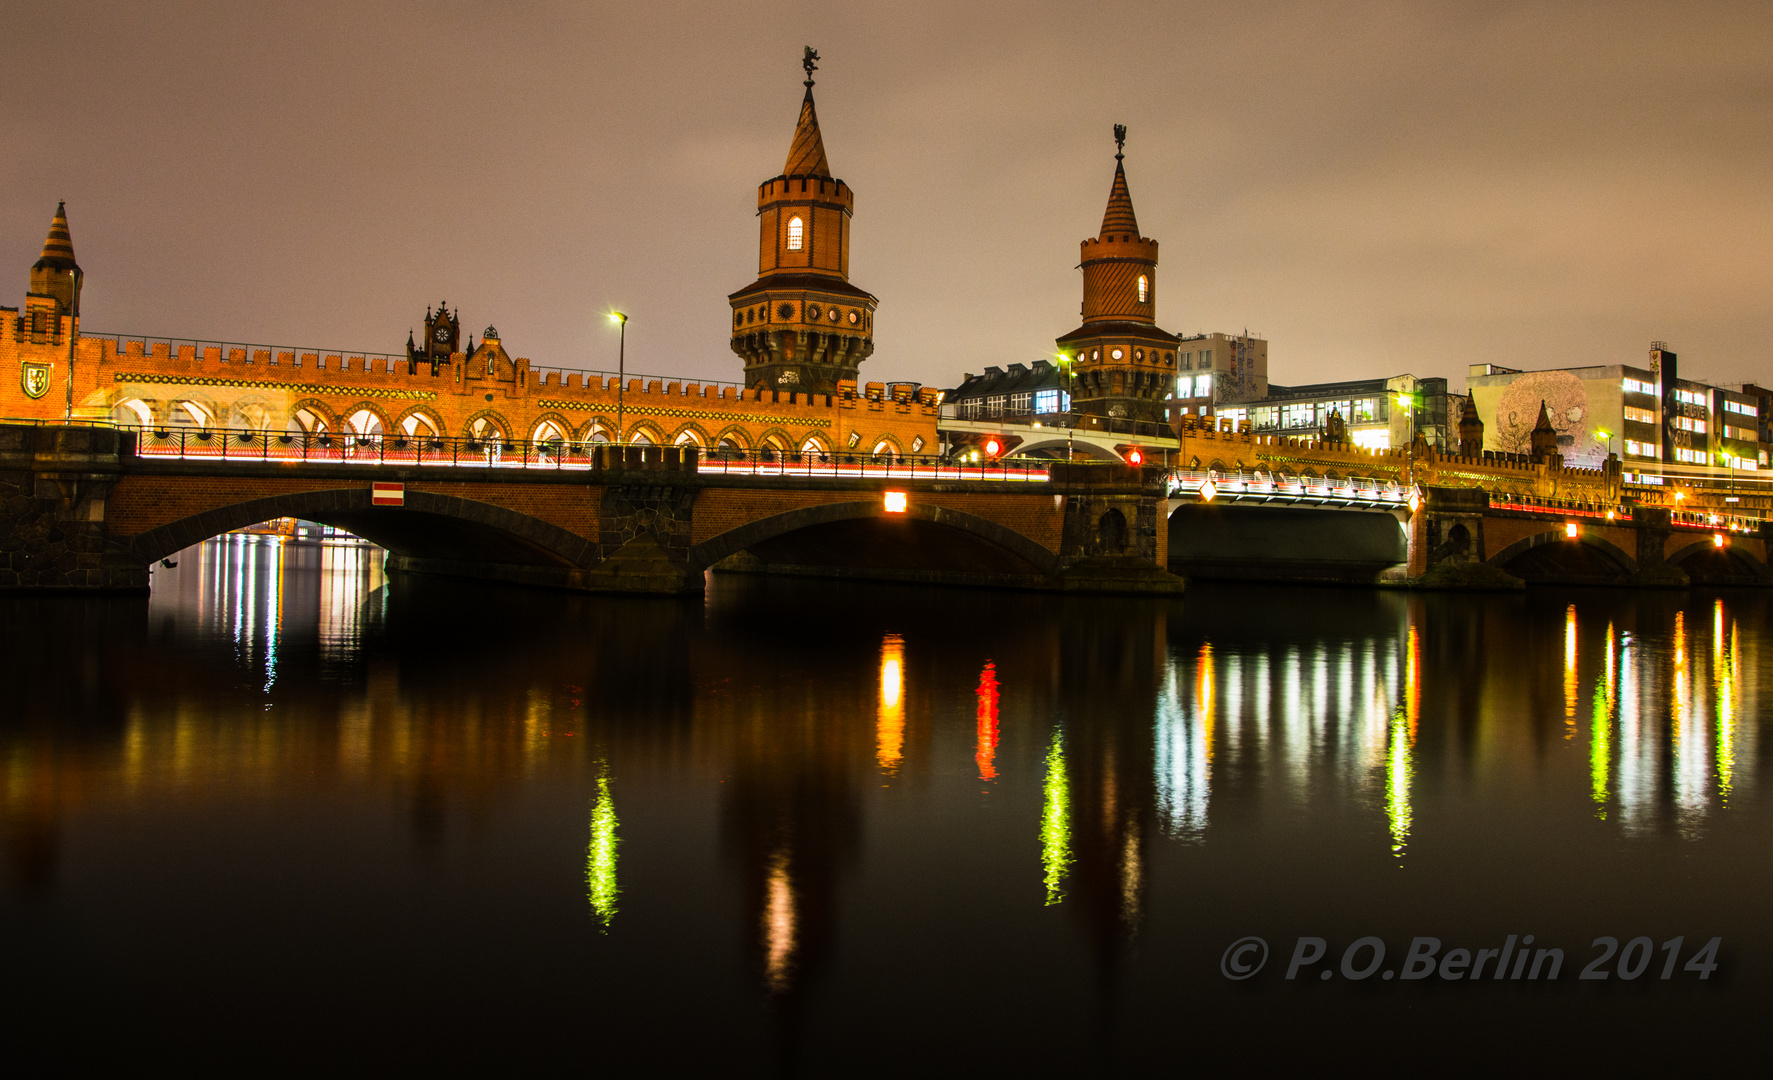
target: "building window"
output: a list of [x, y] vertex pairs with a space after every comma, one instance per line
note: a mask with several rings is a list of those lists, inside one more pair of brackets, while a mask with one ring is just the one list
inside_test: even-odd
[[801, 250], [803, 246], [803, 222], [799, 216], [790, 217], [787, 228], [787, 249], [793, 251]]
[[1750, 417], [1758, 417], [1758, 408], [1754, 405], [1726, 399], [1723, 402], [1723, 409]]
[[1648, 409], [1629, 405], [1624, 407], [1623, 414], [1625, 420], [1639, 423], [1652, 424], [1656, 423], [1654, 411]]
[[1202, 370], [1211, 369], [1213, 365], [1212, 361], [1213, 355], [1211, 350], [1204, 350], [1199, 353], [1200, 360], [1199, 366]]
[[1149, 282], [1147, 276], [1141, 275], [1137, 282], [1138, 302], [1144, 304], [1148, 302], [1149, 292]]
[[988, 412], [993, 415], [1000, 414], [1004, 411], [1006, 399], [1004, 395], [994, 395], [986, 398], [986, 407]]
[[1212, 375], [1201, 375], [1194, 378], [1194, 389], [1193, 396], [1197, 398], [1212, 397]]
[[1018, 393], [1010, 396], [1010, 407], [1012, 412], [1019, 413], [1026, 413], [1031, 409], [1032, 393]]
[[1068, 411], [1070, 406], [1069, 401], [1069, 395], [1062, 391], [1054, 389], [1035, 392], [1034, 397], [1034, 411], [1038, 414], [1048, 414]]
[[1655, 394], [1654, 384], [1626, 377], [1622, 382], [1623, 392], [1632, 393]]

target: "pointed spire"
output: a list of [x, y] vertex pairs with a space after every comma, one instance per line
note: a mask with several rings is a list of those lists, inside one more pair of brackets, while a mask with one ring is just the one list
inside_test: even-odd
[[71, 242], [71, 236], [65, 212], [65, 202], [58, 202], [58, 207], [52, 222], [40, 258], [32, 269], [51, 269], [61, 271], [78, 270]]
[[1554, 426], [1549, 418], [1546, 402], [1542, 399], [1541, 406], [1535, 426], [1534, 430], [1555, 430]]
[[806, 90], [794, 137], [782, 175], [793, 176], [831, 176], [817, 120], [812, 91], [814, 83], [812, 73], [817, 67], [818, 53], [809, 46], [805, 51], [803, 66], [807, 70]]
[[1105, 238], [1112, 234], [1138, 236], [1139, 231], [1125, 175], [1123, 161], [1126, 126], [1117, 124], [1114, 128], [1117, 146], [1116, 171], [1099, 236]]

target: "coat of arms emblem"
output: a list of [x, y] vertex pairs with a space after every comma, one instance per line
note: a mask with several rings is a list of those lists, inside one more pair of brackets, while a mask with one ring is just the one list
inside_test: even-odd
[[50, 388], [51, 374], [51, 366], [46, 363], [27, 362], [22, 362], [21, 385], [24, 392], [29, 398], [36, 399], [43, 397]]

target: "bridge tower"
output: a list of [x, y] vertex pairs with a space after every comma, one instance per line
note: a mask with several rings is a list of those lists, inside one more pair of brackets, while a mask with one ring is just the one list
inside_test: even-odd
[[1157, 282], [1158, 242], [1140, 235], [1124, 169], [1125, 125], [1115, 125], [1117, 166], [1099, 236], [1080, 242], [1083, 279], [1082, 326], [1057, 340], [1060, 353], [1075, 371], [1072, 390], [1074, 407], [1085, 414], [1148, 421], [1167, 420], [1166, 398], [1174, 389], [1177, 337], [1158, 328], [1155, 321]]
[[48, 337], [59, 340], [61, 319], [73, 316], [78, 311], [78, 300], [83, 284], [83, 274], [75, 259], [64, 203], [58, 203], [41, 255], [31, 269], [23, 329], [39, 342]]
[[746, 385], [781, 390], [832, 393], [840, 382], [857, 380], [860, 363], [873, 351], [872, 324], [877, 298], [849, 283], [850, 222], [854, 203], [853, 191], [830, 171], [816, 115], [812, 90], [818, 55], [810, 46], [805, 52], [806, 88], [794, 136], [782, 174], [758, 186], [758, 215], [760, 226], [759, 279], [728, 297], [733, 311], [732, 350], [744, 360]]

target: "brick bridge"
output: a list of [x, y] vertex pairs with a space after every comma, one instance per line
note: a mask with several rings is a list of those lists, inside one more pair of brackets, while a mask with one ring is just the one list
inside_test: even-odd
[[[389, 549], [389, 569], [599, 592], [698, 594], [708, 567], [941, 583], [1116, 592], [1178, 592], [1182, 582], [1162, 567], [1167, 548], [1164, 475], [1157, 469], [1055, 463], [1036, 480], [932, 477], [904, 467], [898, 475], [737, 475], [708, 471], [694, 447], [596, 447], [585, 469], [162, 457], [138, 453], [137, 434], [108, 428], [0, 426], [0, 589], [146, 589], [151, 565], [189, 545], [261, 521], [290, 516], [337, 526]], [[400, 505], [378, 505], [371, 493], [377, 483], [397, 486]]]

